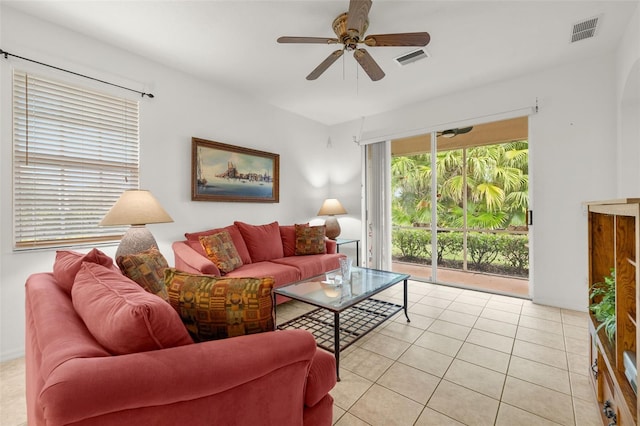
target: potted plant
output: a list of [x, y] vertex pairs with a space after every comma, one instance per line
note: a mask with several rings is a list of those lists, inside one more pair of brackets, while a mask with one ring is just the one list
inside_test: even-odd
[[599, 303], [594, 303], [589, 307], [596, 319], [600, 324], [595, 331], [599, 331], [603, 327], [608, 338], [612, 344], [615, 338], [616, 326], [615, 293], [615, 269], [612, 267], [610, 275], [603, 277], [605, 282], [594, 283], [591, 289], [590, 299], [593, 300], [598, 297], [601, 297]]

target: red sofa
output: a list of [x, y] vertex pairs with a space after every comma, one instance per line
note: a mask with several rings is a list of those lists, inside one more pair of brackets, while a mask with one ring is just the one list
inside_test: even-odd
[[[339, 268], [339, 259], [347, 256], [337, 253], [336, 242], [325, 237], [325, 254], [296, 255], [295, 248], [296, 242], [295, 225], [282, 226], [275, 222], [264, 225], [252, 225], [240, 222], [235, 223], [226, 227], [185, 234], [186, 240], [174, 242], [172, 246], [174, 252], [176, 269], [186, 272], [220, 276], [221, 272], [207, 256], [198, 237], [228, 231], [243, 263], [239, 268], [225, 274], [229, 277], [273, 277], [276, 287], [309, 278]], [[288, 300], [278, 296], [277, 303]]]
[[[318, 349], [312, 334], [302, 330], [268, 332], [200, 343], [191, 343], [187, 333], [178, 340], [177, 346], [117, 355], [105, 349], [108, 342], [98, 343], [93, 327], [110, 329], [115, 321], [103, 317], [90, 318], [97, 315], [93, 309], [84, 309], [80, 297], [92, 297], [93, 293], [80, 290], [77, 277], [71, 290], [60, 285], [54, 277], [55, 273], [40, 273], [30, 276], [26, 283], [26, 394], [29, 425], [249, 425], [331, 425], [333, 398], [328, 394], [335, 384], [335, 360], [331, 354]], [[79, 275], [85, 273], [85, 284], [90, 273], [112, 278], [117, 275], [105, 265], [88, 265], [83, 261]], [[163, 309], [167, 304], [155, 295], [136, 293], [135, 297], [154, 298]], [[162, 321], [158, 332], [165, 332], [169, 327]], [[115, 327], [116, 338], [125, 332]], [[113, 291], [109, 283], [105, 288], [107, 293]]]

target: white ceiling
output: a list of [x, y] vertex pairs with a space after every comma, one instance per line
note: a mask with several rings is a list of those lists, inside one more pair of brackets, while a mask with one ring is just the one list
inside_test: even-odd
[[[238, 91], [245, 92], [260, 100], [328, 125], [355, 119], [431, 98], [601, 54], [615, 48], [639, 0], [612, 1], [515, 1], [429, 1], [373, 0], [368, 34], [426, 31], [432, 36], [427, 50], [431, 56], [425, 60], [401, 67], [392, 59], [415, 48], [392, 47], [367, 48], [387, 75], [380, 81], [372, 83], [350, 54], [346, 54], [315, 81], [307, 81], [304, 77], [332, 52], [337, 46], [280, 44], [275, 42], [280, 35], [333, 37], [331, 24], [334, 18], [348, 9], [349, 0], [229, 1], [33, 1], [2, 1], [15, 8], [153, 60]], [[570, 36], [573, 24], [598, 15], [602, 15], [596, 37], [570, 44]], [[154, 89], [156, 96], [162, 96], [162, 87]]]

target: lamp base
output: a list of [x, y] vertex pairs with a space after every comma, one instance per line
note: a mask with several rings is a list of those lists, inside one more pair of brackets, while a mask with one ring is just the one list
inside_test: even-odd
[[132, 225], [127, 231], [122, 238], [115, 255], [116, 260], [120, 256], [139, 253], [154, 247], [158, 247], [155, 239], [148, 229], [143, 225]]
[[329, 216], [325, 221], [325, 235], [330, 239], [334, 240], [340, 235], [341, 229], [339, 224], [337, 220], [334, 216]]

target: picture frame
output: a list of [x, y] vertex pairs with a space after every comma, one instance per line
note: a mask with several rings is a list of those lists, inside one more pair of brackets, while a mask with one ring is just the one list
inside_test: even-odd
[[191, 192], [193, 201], [246, 202], [279, 203], [279, 155], [253, 149], [192, 137], [192, 165]]

